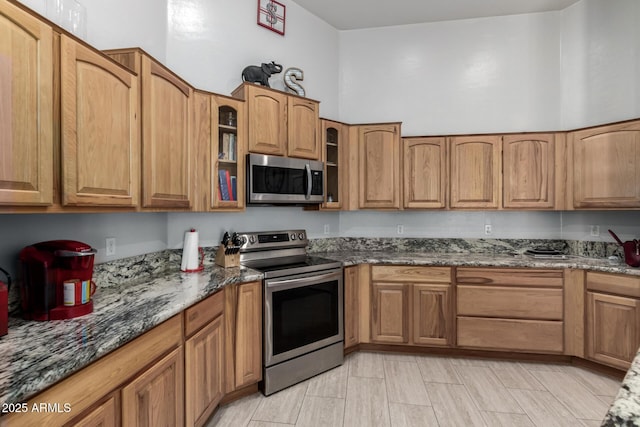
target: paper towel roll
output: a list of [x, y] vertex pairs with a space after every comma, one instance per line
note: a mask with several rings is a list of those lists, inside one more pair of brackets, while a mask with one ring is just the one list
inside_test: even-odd
[[194, 228], [189, 231], [185, 232], [182, 257], [181, 268], [182, 271], [196, 270], [199, 266], [198, 238], [198, 233]]

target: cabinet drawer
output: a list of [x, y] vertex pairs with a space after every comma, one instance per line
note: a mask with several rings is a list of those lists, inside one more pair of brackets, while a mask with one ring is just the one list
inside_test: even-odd
[[484, 268], [457, 268], [456, 278], [457, 284], [488, 285], [515, 286], [554, 287], [563, 287], [563, 270], [535, 269], [522, 269], [502, 268], [498, 269]]
[[563, 349], [563, 322], [556, 321], [501, 319], [458, 317], [457, 328], [457, 346], [466, 347], [483, 348], [495, 350], [503, 350], [562, 353]]
[[587, 272], [586, 279], [587, 290], [594, 291], [608, 292], [630, 297], [640, 298], [640, 277], [634, 276], [591, 272]]
[[451, 283], [451, 268], [447, 267], [433, 267], [411, 266], [372, 266], [371, 271], [371, 277], [373, 281], [396, 282], [415, 282], [436, 283]]
[[526, 319], [563, 320], [563, 289], [551, 289], [512, 287], [478, 286], [461, 285], [457, 287], [457, 314], [465, 316], [500, 317]]
[[202, 327], [213, 320], [223, 312], [224, 306], [224, 292], [218, 290], [218, 292], [193, 306], [185, 310], [185, 336], [188, 337]]

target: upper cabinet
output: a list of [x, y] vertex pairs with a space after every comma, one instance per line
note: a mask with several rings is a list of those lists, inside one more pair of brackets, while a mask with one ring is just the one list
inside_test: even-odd
[[364, 125], [358, 127], [359, 175], [359, 208], [400, 208], [400, 195], [401, 191], [400, 174], [400, 153], [401, 143], [399, 122], [390, 124]]
[[255, 153], [305, 158], [320, 160], [319, 113], [319, 102], [249, 83], [244, 83], [233, 92], [233, 96], [246, 100], [247, 104], [248, 124], [248, 152]]
[[193, 89], [186, 83], [157, 61], [139, 49], [127, 49], [107, 51], [110, 56], [127, 66], [137, 73], [141, 78], [142, 122], [142, 206], [146, 208], [180, 208], [187, 209], [191, 207], [191, 191], [192, 180], [190, 120]]
[[633, 121], [619, 124], [581, 130], [569, 133], [568, 146], [569, 190], [573, 191], [572, 203], [574, 208], [640, 208], [640, 139], [640, 121]]
[[322, 159], [325, 165], [325, 201], [322, 206], [323, 209], [341, 209], [345, 204], [345, 199], [347, 195], [347, 166], [349, 135], [348, 125], [323, 119], [321, 121], [322, 135], [324, 146], [323, 157]]
[[451, 165], [450, 180], [450, 202], [451, 208], [470, 208], [497, 209], [500, 203], [501, 171], [501, 136], [479, 135], [475, 136], [454, 137], [450, 138], [450, 161]]
[[54, 77], [53, 36], [52, 28], [33, 16], [5, 1], [1, 1], [0, 9], [0, 205], [49, 205], [53, 204], [54, 136], [54, 92], [53, 83]]
[[525, 134], [521, 135], [504, 135], [503, 140], [503, 207], [518, 209], [550, 209], [555, 207], [555, 161], [556, 143], [554, 134]]
[[404, 172], [404, 208], [413, 208], [443, 209], [448, 205], [446, 200], [448, 181], [447, 158], [447, 146], [445, 137], [433, 137], [431, 138], [408, 138], [403, 140]]
[[62, 34], [61, 38], [62, 170], [63, 205], [92, 206], [134, 206], [138, 205], [140, 179], [139, 102], [139, 89], [137, 76], [105, 56]]

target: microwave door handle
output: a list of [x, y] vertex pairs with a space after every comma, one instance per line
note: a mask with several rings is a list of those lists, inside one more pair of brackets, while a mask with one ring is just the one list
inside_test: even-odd
[[305, 163], [305, 167], [307, 178], [307, 191], [305, 197], [306, 200], [309, 200], [311, 195], [312, 189], [312, 182], [311, 169], [309, 163]]

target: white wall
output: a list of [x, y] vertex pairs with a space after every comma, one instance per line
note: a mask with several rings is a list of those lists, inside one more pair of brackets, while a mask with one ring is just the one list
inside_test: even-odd
[[562, 11], [562, 120], [562, 129], [572, 129], [640, 117], [640, 25], [640, 0], [583, 0]]
[[531, 14], [452, 21], [362, 30], [343, 31], [340, 35], [340, 111], [342, 120], [356, 123], [369, 122], [402, 121], [403, 135], [419, 135], [500, 132], [531, 130], [557, 130], [560, 126], [560, 45], [560, 15], [556, 13]]

